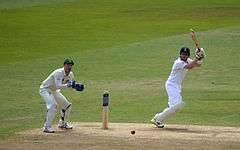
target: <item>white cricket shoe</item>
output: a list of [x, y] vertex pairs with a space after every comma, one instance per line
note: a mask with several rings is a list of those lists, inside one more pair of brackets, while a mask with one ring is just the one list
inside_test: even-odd
[[44, 127], [44, 128], [43, 132], [48, 133], [54, 133], [55, 132], [54, 129], [53, 129], [50, 127]]
[[164, 128], [164, 123], [160, 122], [157, 121], [153, 118], [150, 122], [155, 125], [156, 125], [156, 127], [160, 128]]
[[67, 122], [59, 121], [58, 126], [58, 128], [63, 129], [72, 129], [74, 127]]

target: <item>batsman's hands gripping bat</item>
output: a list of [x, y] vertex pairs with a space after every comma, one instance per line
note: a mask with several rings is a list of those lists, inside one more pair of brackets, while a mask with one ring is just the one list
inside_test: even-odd
[[198, 61], [201, 61], [202, 59], [206, 57], [206, 56], [205, 52], [203, 48], [200, 48], [200, 44], [197, 38], [195, 31], [192, 29], [190, 29], [191, 33], [191, 36], [194, 43], [196, 47], [196, 49], [195, 56]]
[[199, 61], [201, 61], [204, 57], [205, 59], [206, 55], [205, 52], [203, 48], [199, 48], [201, 49], [196, 49], [195, 56], [195, 58]]

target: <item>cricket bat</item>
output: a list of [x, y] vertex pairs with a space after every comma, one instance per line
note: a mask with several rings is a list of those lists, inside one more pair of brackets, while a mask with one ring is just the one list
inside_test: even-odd
[[197, 38], [195, 31], [191, 28], [190, 30], [191, 32], [191, 36], [194, 43], [197, 49], [200, 50], [200, 44]]

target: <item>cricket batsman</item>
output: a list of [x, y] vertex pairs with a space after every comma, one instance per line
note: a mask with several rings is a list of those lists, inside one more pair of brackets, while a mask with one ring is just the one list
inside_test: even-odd
[[60, 91], [61, 89], [68, 88], [72, 88], [78, 91], [83, 91], [84, 87], [84, 85], [76, 82], [75, 80], [74, 82], [74, 76], [72, 71], [71, 71], [74, 64], [73, 60], [69, 59], [65, 59], [62, 68], [57, 69], [50, 74], [47, 78], [47, 79], [43, 81], [40, 87], [40, 91], [39, 91], [41, 96], [45, 102], [46, 103], [47, 111], [46, 122], [45, 120], [43, 132], [50, 133], [54, 133], [54, 129], [51, 126], [57, 110], [58, 105], [61, 109], [61, 117], [58, 124], [58, 127], [62, 129], [71, 129], [73, 128], [69, 123], [68, 121], [72, 105], [65, 97]]
[[189, 58], [190, 56], [190, 49], [186, 47], [182, 47], [180, 50], [179, 54], [180, 54], [179, 58], [174, 62], [171, 72], [165, 84], [166, 92], [167, 90], [168, 100], [168, 107], [166, 108], [161, 112], [156, 114], [152, 120], [150, 121], [159, 128], [163, 128], [164, 126], [164, 121], [169, 117], [179, 111], [183, 108], [185, 104], [183, 100], [182, 99], [181, 92], [182, 86], [182, 82], [188, 70], [201, 66], [202, 61], [205, 56], [205, 52], [203, 48], [197, 48], [196, 51], [195, 57], [193, 60]]

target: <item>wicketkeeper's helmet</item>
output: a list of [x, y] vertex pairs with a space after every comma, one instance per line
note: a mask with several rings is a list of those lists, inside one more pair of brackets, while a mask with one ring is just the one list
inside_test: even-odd
[[190, 49], [186, 47], [182, 47], [180, 50], [180, 56], [182, 52], [183, 53], [187, 53], [188, 56], [190, 56]]
[[68, 58], [64, 60], [64, 65], [67, 64], [74, 65], [74, 64], [73, 60], [72, 60]]

